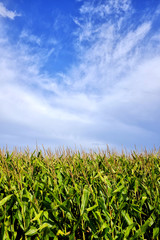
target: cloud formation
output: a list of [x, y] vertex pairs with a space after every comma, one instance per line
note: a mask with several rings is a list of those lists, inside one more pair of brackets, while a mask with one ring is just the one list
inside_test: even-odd
[[[135, 143], [139, 146], [150, 146], [159, 142], [160, 138], [159, 108], [160, 104], [160, 40], [158, 31], [154, 31], [153, 26], [157, 22], [158, 14], [154, 18], [147, 15], [134, 22], [132, 17], [135, 12], [131, 1], [123, 0], [96, 1], [84, 1], [79, 10], [79, 16], [72, 18], [76, 26], [73, 33], [76, 54], [78, 59], [76, 64], [72, 64], [66, 72], [61, 71], [54, 75], [41, 70], [54, 50], [49, 48], [42, 47], [44, 39], [24, 29], [20, 32], [18, 41], [14, 44], [7, 38], [5, 27], [1, 28], [0, 51], [0, 82], [1, 86], [0, 91], [1, 114], [0, 121], [0, 129], [3, 140], [0, 144], [14, 140], [15, 145], [25, 144], [35, 144], [37, 140], [39, 144], [54, 145], [81, 145], [85, 147], [99, 146], [103, 148], [107, 144], [118, 147], [124, 146], [133, 147]], [[11, 20], [17, 15], [10, 15]], [[0, 13], [2, 16], [2, 10], [1, 3]]]
[[15, 17], [20, 16], [22, 15], [16, 13], [15, 11], [11, 11], [6, 8], [2, 2], [0, 2], [0, 16], [5, 17], [3, 18], [8, 18], [12, 20], [14, 20]]

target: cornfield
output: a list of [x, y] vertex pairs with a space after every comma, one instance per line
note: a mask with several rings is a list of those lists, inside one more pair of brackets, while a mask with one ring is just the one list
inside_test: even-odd
[[128, 239], [132, 240], [137, 239], [158, 240], [160, 235], [160, 151], [155, 150], [150, 152], [145, 151], [141, 153], [134, 151], [119, 154], [110, 150], [94, 152], [94, 151], [87, 152], [69, 149], [59, 149], [53, 153], [50, 149], [35, 150], [33, 153], [28, 149], [21, 151], [15, 150], [11, 153], [6, 149], [0, 149], [0, 240], [35, 240], [42, 239], [46, 240], [55, 239], [53, 240], [66, 239], [73, 240], [78, 239], [82, 240], [91, 239], [111, 240], [118, 239]]

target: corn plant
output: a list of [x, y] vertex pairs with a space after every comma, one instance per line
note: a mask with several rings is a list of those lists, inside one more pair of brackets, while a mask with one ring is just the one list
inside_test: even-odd
[[137, 239], [158, 240], [160, 235], [160, 152], [155, 150], [151, 152], [146, 152], [140, 153], [133, 151], [127, 154], [117, 154], [116, 152], [104, 151], [94, 152], [74, 151], [71, 149], [60, 149], [52, 153], [50, 149], [37, 150], [30, 152], [28, 148], [23, 152], [15, 150], [11, 153], [8, 150], [0, 149], [0, 239], [5, 240], [34, 240], [39, 239], [50, 240], [67, 239], [71, 240], [80, 239], [95, 239], [110, 240], [119, 239], [128, 239], [132, 240]]

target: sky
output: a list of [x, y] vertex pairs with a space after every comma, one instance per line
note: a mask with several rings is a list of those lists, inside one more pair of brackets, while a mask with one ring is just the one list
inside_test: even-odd
[[160, 142], [160, 4], [159, 0], [67, 0], [38, 0], [34, 1], [28, 0], [0, 0], [0, 148], [7, 146], [11, 149], [15, 146], [22, 148], [28, 146], [33, 149], [36, 145], [53, 148], [61, 146], [89, 148], [106, 148], [106, 146], [119, 149], [123, 147], [127, 149], [142, 148], [152, 149], [155, 145], [158, 149]]

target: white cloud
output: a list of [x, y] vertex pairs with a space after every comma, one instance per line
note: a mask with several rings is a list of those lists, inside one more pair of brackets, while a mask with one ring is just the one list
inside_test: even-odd
[[[141, 43], [145, 41], [151, 29], [152, 25], [152, 21], [142, 22], [135, 28], [134, 24], [130, 25], [126, 24], [131, 18], [133, 10], [130, 1], [122, 1], [110, 0], [105, 3], [112, 13], [115, 12], [119, 14], [119, 17], [115, 18], [108, 13], [105, 17], [102, 17], [102, 21], [94, 21], [91, 19], [97, 19], [97, 11], [100, 16], [103, 15], [99, 12], [105, 10], [104, 3], [96, 6], [88, 2], [81, 6], [83, 18], [75, 19], [79, 27], [79, 31], [77, 31], [77, 48], [79, 48], [82, 63], [77, 67], [73, 68], [71, 72], [71, 78], [76, 79], [75, 84], [75, 88], [85, 89], [89, 86], [91, 89], [102, 91], [112, 87], [116, 82], [121, 80], [121, 77], [133, 70], [141, 59], [147, 57], [147, 48]], [[125, 12], [120, 13], [120, 9]], [[97, 80], [100, 84], [97, 85]], [[124, 32], [124, 25], [126, 26]], [[88, 19], [88, 13], [90, 17]]]
[[80, 9], [80, 13], [83, 14], [89, 14], [90, 17], [92, 17], [94, 13], [94, 15], [98, 15], [98, 17], [105, 17], [110, 14], [117, 13], [117, 14], [121, 12], [121, 11], [125, 12], [129, 10], [131, 6], [131, 1], [129, 0], [106, 0], [108, 1], [103, 1], [103, 3], [97, 3], [92, 1], [90, 2], [84, 2], [84, 3]]
[[131, 5], [131, 1], [129, 0], [110, 0], [110, 6], [113, 6], [119, 13], [120, 10], [124, 11], [128, 11], [130, 9]]
[[25, 40], [32, 43], [36, 43], [37, 45], [41, 45], [41, 38], [30, 33], [24, 30], [21, 32], [20, 39], [22, 39], [24, 41]]
[[2, 2], [0, 2], [0, 16], [4, 17], [5, 19], [6, 17], [12, 19], [10, 20], [14, 20], [15, 17], [20, 16], [22, 16], [14, 11], [11, 11], [6, 8]]
[[[152, 38], [154, 34], [152, 27], [152, 19], [145, 21], [140, 19], [139, 24], [136, 28], [134, 24], [129, 26], [125, 23], [130, 21], [131, 17], [128, 13], [128, 11], [134, 12], [128, 2], [123, 1], [123, 11], [126, 11], [126, 15], [124, 14], [117, 19], [112, 20], [109, 16], [99, 24], [92, 21], [96, 14], [103, 18], [104, 6], [100, 4], [96, 7], [88, 2], [81, 7], [81, 11], [83, 18], [76, 19], [78, 25], [80, 30], [77, 34], [78, 44], [81, 55], [81, 64], [72, 68], [70, 75], [70, 79], [76, 79], [72, 87], [80, 91], [96, 93], [100, 100], [96, 100], [97, 117], [95, 121], [107, 129], [106, 134], [117, 136], [114, 130], [116, 122], [120, 129], [123, 124], [123, 130], [121, 135], [128, 136], [128, 141], [132, 141], [129, 137], [134, 135], [133, 132], [137, 130], [137, 136], [142, 132], [146, 135], [146, 139], [150, 137], [151, 141], [157, 140], [157, 130], [159, 127], [159, 112], [158, 110], [160, 103], [159, 97], [160, 93], [160, 71], [158, 66], [160, 62], [159, 54], [160, 46], [152, 41], [159, 40], [159, 35], [157, 34]], [[116, 12], [119, 12], [117, 4], [122, 3], [121, 1], [108, 1], [107, 9], [114, 7]], [[126, 27], [124, 33], [123, 28], [124, 23]], [[139, 141], [134, 136], [133, 141]], [[89, 18], [85, 15], [89, 13]]]
[[[76, 138], [85, 141], [85, 137], [84, 135], [86, 126], [93, 124], [89, 117], [90, 113], [84, 114], [83, 109], [85, 108], [87, 112], [90, 108], [90, 101], [85, 94], [79, 95], [78, 97], [72, 93], [66, 93], [63, 88], [57, 84], [57, 80], [46, 75], [40, 73], [40, 68], [46, 56], [43, 57], [43, 54], [46, 55], [46, 51], [42, 51], [35, 54], [30, 53], [30, 47], [22, 42], [22, 37], [20, 37], [20, 41], [16, 44], [14, 46], [7, 42], [0, 46], [0, 86], [1, 84], [0, 93], [0, 109], [1, 113], [0, 122], [0, 132], [3, 137], [3, 143], [1, 141], [0, 144], [5, 144], [4, 141], [9, 142], [8, 138], [13, 139], [19, 146], [17, 135], [22, 136], [26, 139], [48, 139], [52, 140], [55, 139], [55, 144], [60, 141], [62, 143], [74, 144]], [[81, 112], [76, 108], [81, 107]], [[5, 39], [5, 34], [1, 36]], [[51, 95], [47, 94], [51, 92], [53, 93]]]
[[146, 22], [148, 23], [144, 23], [140, 26], [134, 31], [127, 32], [129, 33], [118, 43], [116, 48], [114, 52], [114, 58], [121, 58], [127, 54], [136, 47], [138, 46], [139, 41], [143, 40], [144, 38], [147, 34], [151, 28], [151, 22]]
[[[0, 130], [4, 138], [3, 139], [8, 142], [8, 138], [14, 139], [15, 144], [21, 143], [21, 136], [29, 143], [31, 139], [37, 139], [44, 144], [52, 141], [57, 144], [90, 146], [96, 145], [103, 146], [107, 144], [114, 146], [121, 146], [121, 144], [129, 146], [134, 146], [134, 144], [145, 145], [150, 145], [159, 141], [159, 133], [160, 79], [160, 59], [159, 55], [160, 47], [155, 41], [159, 41], [159, 37], [158, 33], [152, 33], [152, 20], [142, 21], [136, 26], [128, 26], [126, 22], [132, 17], [127, 13], [133, 10], [130, 1], [123, 0], [111, 0], [100, 4], [95, 5], [89, 2], [83, 4], [80, 10], [81, 14], [80, 18], [74, 19], [78, 27], [76, 42], [77, 52], [79, 59], [79, 63], [71, 66], [67, 73], [58, 73], [53, 77], [46, 73], [41, 73], [41, 67], [48, 58], [54, 51], [54, 45], [58, 43], [53, 40], [53, 45], [50, 50], [38, 50], [43, 42], [42, 38], [24, 30], [19, 37], [19, 41], [13, 46], [5, 34], [5, 30], [0, 32], [1, 37], [0, 44], [0, 101], [1, 105]], [[32, 50], [27, 42], [36, 43], [36, 47]], [[112, 19], [110, 13], [116, 14], [117, 18]], [[97, 17], [100, 17], [102, 21], [96, 21]], [[123, 29], [123, 24], [126, 24], [125, 32]]]
[[156, 33], [154, 36], [153, 34], [152, 40], [160, 43], [160, 32]]

